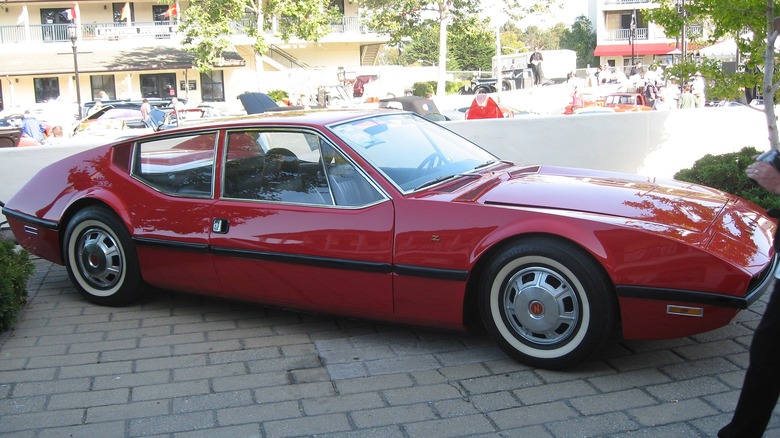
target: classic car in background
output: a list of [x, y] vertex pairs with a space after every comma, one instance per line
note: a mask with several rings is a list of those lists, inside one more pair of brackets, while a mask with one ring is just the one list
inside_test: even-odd
[[603, 103], [603, 107], [614, 109], [615, 112], [624, 112], [647, 111], [653, 110], [651, 106], [649, 106], [644, 96], [640, 93], [613, 93], [606, 96]]
[[618, 173], [536, 165], [516, 165], [498, 158], [438, 124], [404, 111], [375, 110], [369, 111], [286, 111], [210, 122], [146, 135], [87, 150], [44, 168], [2, 208], [17, 241], [35, 255], [65, 266], [77, 290], [89, 301], [104, 305], [124, 305], [156, 290], [146, 285], [347, 316], [456, 329], [484, 326], [505, 353], [529, 365], [557, 369], [580, 363], [617, 336], [629, 339], [681, 337], [722, 327], [760, 296], [771, 282], [776, 260], [771, 240], [777, 225], [759, 207], [729, 194], [693, 184]]

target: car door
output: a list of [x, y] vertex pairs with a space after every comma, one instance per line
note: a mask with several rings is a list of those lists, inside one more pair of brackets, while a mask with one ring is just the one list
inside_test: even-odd
[[379, 318], [392, 312], [392, 286], [393, 204], [381, 190], [342, 153], [315, 131], [288, 128], [232, 130], [226, 134], [221, 196], [214, 206], [210, 243], [219, 276], [227, 292], [238, 298], [285, 306]]
[[221, 294], [221, 287], [209, 252], [208, 241], [211, 225], [211, 206], [214, 201], [218, 130], [211, 129], [193, 133], [178, 133], [137, 142], [134, 147], [132, 177], [142, 184], [128, 186], [122, 190], [133, 228], [132, 232], [138, 253], [144, 278], [149, 283], [178, 290], [214, 294]]

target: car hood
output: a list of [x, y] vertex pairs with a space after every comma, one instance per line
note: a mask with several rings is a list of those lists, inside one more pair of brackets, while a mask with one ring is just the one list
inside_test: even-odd
[[[726, 213], [755, 218], [754, 206], [718, 190], [673, 180], [658, 179], [618, 173], [545, 166], [536, 166], [529, 168], [514, 168], [500, 174], [496, 173], [496, 178], [480, 186], [478, 197], [484, 204], [550, 209], [582, 214], [593, 214], [609, 216], [643, 224], [644, 228], [652, 224], [661, 224], [665, 227], [673, 227], [680, 231], [701, 233], [714, 228], [723, 228], [727, 233], [737, 235], [745, 230], [730, 231], [722, 218]], [[753, 222], [743, 218], [740, 222]], [[470, 198], [477, 194], [472, 190]]]

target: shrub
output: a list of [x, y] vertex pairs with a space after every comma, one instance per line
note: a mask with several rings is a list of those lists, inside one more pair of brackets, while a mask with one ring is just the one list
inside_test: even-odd
[[422, 97], [426, 97], [435, 94], [435, 86], [428, 82], [417, 82], [413, 84], [413, 95]]
[[746, 147], [738, 152], [716, 155], [708, 154], [696, 161], [691, 168], [681, 170], [674, 175], [675, 179], [704, 185], [724, 191], [751, 201], [767, 209], [771, 208], [780, 209], [780, 196], [770, 193], [749, 179], [745, 173], [746, 167], [754, 161], [754, 157], [761, 152], [752, 147]]
[[449, 94], [454, 94], [458, 93], [461, 88], [469, 85], [472, 83], [469, 81], [447, 81], [446, 84], [446, 93]]
[[288, 94], [286, 91], [282, 90], [272, 90], [267, 93], [268, 96], [276, 102], [279, 102], [289, 98]]
[[17, 314], [27, 302], [27, 281], [34, 271], [34, 266], [29, 257], [29, 253], [22, 249], [16, 250], [13, 243], [5, 241], [0, 241], [0, 332], [7, 330], [12, 326], [16, 319]]

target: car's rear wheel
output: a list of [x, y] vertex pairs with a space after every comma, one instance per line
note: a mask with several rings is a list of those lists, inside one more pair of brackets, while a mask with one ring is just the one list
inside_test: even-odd
[[584, 360], [600, 348], [611, 335], [617, 316], [617, 309], [611, 284], [600, 265], [588, 254], [574, 245], [556, 239], [534, 238], [516, 242], [493, 257], [480, 282], [479, 305], [482, 318], [487, 331], [503, 351], [519, 361], [534, 366], [553, 369], [566, 368]]
[[112, 212], [103, 207], [91, 206], [77, 212], [69, 222], [64, 237], [64, 261], [71, 280], [82, 295], [90, 301], [102, 305], [124, 305], [135, 301], [140, 295], [142, 282], [135, 249], [131, 241], [130, 235], [122, 221]]

